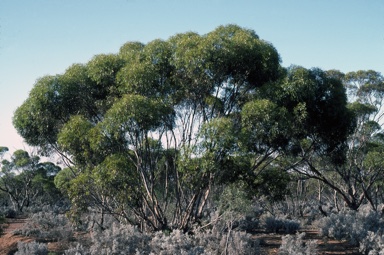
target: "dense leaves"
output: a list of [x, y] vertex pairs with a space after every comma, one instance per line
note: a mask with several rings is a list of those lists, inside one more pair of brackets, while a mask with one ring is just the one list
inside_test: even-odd
[[69, 166], [57, 175], [56, 184], [71, 199], [73, 215], [90, 207], [98, 208], [103, 213], [113, 214], [118, 219], [136, 224], [143, 228], [158, 229], [178, 228], [186, 230], [201, 218], [213, 190], [219, 190], [230, 183], [240, 183], [249, 189], [249, 195], [272, 192], [277, 200], [287, 194], [284, 185], [289, 179], [285, 172], [304, 162], [312, 155], [330, 155], [332, 161], [339, 165], [345, 163], [346, 139], [353, 129], [354, 113], [347, 105], [346, 89], [336, 74], [331, 75], [321, 70], [293, 67], [286, 70], [280, 66], [280, 56], [271, 44], [260, 39], [253, 31], [233, 25], [219, 27], [205, 36], [190, 32], [176, 35], [166, 40], [155, 40], [148, 43], [129, 42], [122, 46], [118, 54], [98, 55], [85, 64], [75, 64], [60, 75], [43, 77], [37, 81], [28, 98], [14, 113], [14, 126], [30, 145], [37, 146], [45, 153], [58, 153]]

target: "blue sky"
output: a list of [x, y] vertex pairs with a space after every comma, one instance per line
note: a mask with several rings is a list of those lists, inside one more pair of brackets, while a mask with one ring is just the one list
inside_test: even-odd
[[27, 97], [37, 78], [44, 76], [62, 73], [73, 63], [87, 63], [95, 54], [108, 53], [117, 53], [121, 45], [128, 41], [138, 41], [146, 43], [157, 38], [165, 39], [177, 33], [192, 31], [202, 34], [208, 33], [220, 25], [235, 24], [254, 30], [263, 39], [272, 43], [280, 54], [283, 66], [294, 64], [309, 68], [319, 67], [325, 70], [336, 69], [346, 72], [371, 69], [384, 73], [384, 0], [378, 0], [199, 0], [191, 1], [185, 0], [0, 0], [0, 146], [7, 146], [12, 151], [16, 149], [26, 149], [25, 145], [12, 126], [12, 117], [15, 110]]

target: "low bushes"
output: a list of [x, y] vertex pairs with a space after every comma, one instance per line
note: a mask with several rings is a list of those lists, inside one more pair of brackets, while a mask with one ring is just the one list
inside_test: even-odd
[[230, 235], [221, 233], [214, 228], [206, 231], [200, 230], [195, 231], [194, 234], [186, 234], [179, 230], [175, 230], [169, 233], [165, 232], [158, 232], [150, 234], [140, 232], [134, 227], [115, 223], [110, 228], [103, 231], [99, 230], [93, 232], [91, 239], [92, 239], [90, 247], [86, 248], [80, 244], [78, 244], [64, 252], [68, 255], [83, 254], [81, 255], [128, 254], [162, 255], [185, 254], [195, 255], [202, 254], [223, 254], [225, 250], [227, 255], [244, 254], [259, 254], [259, 243], [257, 239], [255, 240], [251, 235], [244, 232], [235, 231], [231, 231]]
[[266, 216], [264, 219], [264, 225], [266, 232], [273, 233], [279, 233], [292, 234], [296, 233], [299, 229], [300, 228], [300, 224], [298, 221], [287, 219], [280, 217]]
[[[202, 223], [187, 233], [178, 230], [150, 233], [140, 231], [134, 226], [120, 223], [110, 215], [105, 215], [102, 219], [97, 217], [97, 214], [86, 214], [82, 220], [81, 231], [90, 233], [89, 238], [70, 242], [71, 248], [62, 253], [67, 255], [122, 254], [140, 254], [147, 255], [158, 254], [162, 255], [175, 254], [189, 254], [193, 255], [204, 254], [260, 254], [260, 244], [247, 230], [252, 232], [262, 230], [269, 233], [288, 234], [282, 237], [282, 244], [279, 250], [280, 255], [299, 255], [316, 254], [317, 247], [314, 241], [304, 240], [304, 234], [299, 234], [300, 224], [298, 220], [289, 218], [278, 212], [273, 216], [270, 212], [260, 215], [253, 215], [230, 217], [217, 211], [212, 213], [211, 217], [207, 217], [208, 221]], [[363, 254], [368, 255], [384, 255], [384, 221], [380, 212], [363, 207], [360, 211], [352, 211], [348, 210], [332, 214], [319, 220], [317, 224], [322, 235], [339, 240], [346, 240]], [[49, 212], [40, 212], [31, 215], [24, 227], [14, 233], [33, 237], [40, 241], [74, 241], [72, 226], [64, 214]], [[30, 244], [20, 244], [19, 254], [45, 254], [43, 245], [36, 243]]]
[[372, 210], [368, 207], [362, 206], [359, 211], [343, 211], [337, 214], [333, 214], [320, 220], [319, 225], [320, 230], [323, 235], [334, 238], [338, 240], [347, 240], [351, 245], [358, 246], [361, 253], [367, 255], [384, 255], [384, 221], [380, 212]]
[[329, 216], [321, 219], [318, 224], [322, 235], [340, 240], [347, 240], [351, 245], [358, 246], [367, 236], [369, 232], [377, 233], [378, 232], [384, 230], [384, 223], [379, 212], [371, 210], [367, 208], [363, 208], [358, 212], [349, 210], [341, 212], [337, 214], [332, 214]]
[[376, 233], [369, 231], [368, 232], [365, 238], [363, 238], [360, 242], [359, 251], [366, 255], [383, 255], [384, 253], [384, 235], [380, 233]]
[[19, 241], [17, 246], [18, 250], [15, 254], [16, 255], [48, 255], [48, 251], [47, 246], [46, 244], [40, 243], [34, 241], [29, 243], [20, 242]]
[[16, 234], [33, 237], [37, 239], [49, 240], [56, 241], [70, 241], [73, 237], [73, 233], [72, 228], [70, 223], [64, 214], [56, 214], [52, 212], [40, 212], [30, 216], [26, 223], [23, 227], [19, 229], [14, 232]]
[[305, 233], [300, 233], [302, 234], [297, 233], [296, 235], [287, 235], [282, 237], [282, 243], [279, 249], [279, 255], [312, 255], [317, 254], [317, 246], [316, 241], [312, 240], [309, 240], [305, 242], [303, 239], [305, 237]]

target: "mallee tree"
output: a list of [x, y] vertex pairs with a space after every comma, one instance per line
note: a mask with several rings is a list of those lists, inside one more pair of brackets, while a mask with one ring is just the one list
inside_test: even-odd
[[[349, 97], [348, 109], [352, 118], [352, 125], [344, 142], [337, 145], [344, 151], [343, 155], [344, 159], [340, 162], [336, 161], [332, 151], [324, 154], [314, 153], [294, 168], [297, 172], [310, 178], [318, 180], [327, 187], [335, 192], [335, 200], [340, 199], [349, 209], [358, 210], [363, 203], [367, 203], [375, 210], [379, 209], [378, 206], [383, 201], [382, 192], [384, 177], [383, 169], [384, 165], [383, 157], [384, 150], [383, 121], [384, 77], [379, 73], [371, 70], [365, 71], [350, 72], [346, 74], [333, 70], [327, 72], [327, 76], [332, 77], [337, 77], [343, 84]], [[342, 123], [345, 128], [349, 126], [340, 120], [336, 123]], [[337, 201], [334, 205], [338, 206]]]
[[231, 25], [219, 27], [205, 36], [190, 32], [176, 35], [166, 40], [155, 40], [148, 43], [129, 42], [122, 46], [118, 54], [98, 55], [85, 64], [74, 64], [62, 74], [42, 77], [37, 81], [28, 98], [16, 111], [13, 120], [15, 127], [28, 144], [39, 147], [42, 154], [57, 153], [66, 162], [67, 168], [59, 172], [55, 180], [56, 184], [72, 201], [72, 216], [94, 207], [103, 214], [111, 214], [124, 221], [154, 230], [177, 228], [187, 230], [202, 217], [207, 202], [213, 190], [217, 191], [229, 184], [245, 187], [250, 195], [257, 191], [263, 176], [278, 176], [264, 173], [288, 170], [302, 162], [311, 152], [332, 153], [335, 162], [343, 163], [343, 143], [351, 130], [353, 119], [347, 106], [345, 89], [339, 80], [318, 69], [308, 70], [297, 66], [286, 70], [280, 66], [279, 54], [271, 44], [259, 38], [254, 31]]
[[[6, 200], [11, 203], [14, 210], [20, 214], [27, 207], [34, 205], [43, 206], [41, 205], [53, 204], [62, 198], [59, 191], [54, 184], [54, 177], [61, 168], [50, 162], [40, 162], [40, 158], [37, 156], [29, 155], [29, 153], [23, 150], [16, 150], [12, 155], [10, 159], [3, 159], [0, 163], [1, 170], [0, 173], [0, 191], [4, 193], [10, 199]], [[0, 158], [9, 149], [6, 147], [0, 147]]]

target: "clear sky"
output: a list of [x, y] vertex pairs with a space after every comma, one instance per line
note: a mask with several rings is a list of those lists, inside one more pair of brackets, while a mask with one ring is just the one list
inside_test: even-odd
[[233, 24], [255, 30], [261, 39], [271, 42], [280, 54], [283, 66], [300, 65], [307, 68], [319, 67], [325, 70], [337, 69], [343, 72], [372, 69], [384, 73], [384, 0], [193, 0], [11, 0], [0, 0], [0, 146], [7, 146], [12, 151], [16, 149], [26, 149], [25, 145], [12, 126], [12, 117], [15, 110], [27, 97], [37, 78], [44, 76], [62, 73], [73, 63], [87, 63], [95, 54], [108, 53], [117, 53], [121, 45], [128, 41], [139, 41], [145, 43], [157, 38], [166, 39], [175, 34], [190, 31], [206, 34], [220, 25]]

